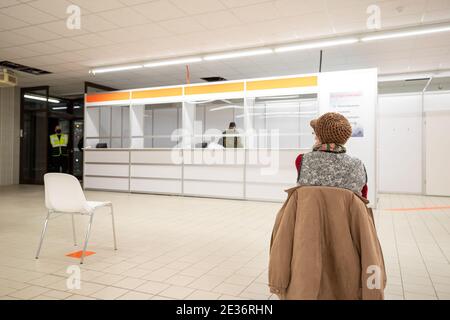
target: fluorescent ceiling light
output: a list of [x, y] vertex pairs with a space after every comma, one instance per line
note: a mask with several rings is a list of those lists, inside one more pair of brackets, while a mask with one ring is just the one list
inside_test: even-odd
[[52, 110], [65, 110], [68, 108], [66, 107], [53, 107]]
[[252, 50], [238, 51], [220, 54], [216, 54], [206, 55], [203, 60], [210, 61], [226, 59], [231, 59], [235, 58], [252, 56], [269, 54], [273, 53], [273, 49], [268, 48], [265, 48], [261, 49], [256, 49]]
[[[25, 94], [24, 97], [28, 99], [36, 100], [41, 101], [47, 101], [47, 99], [43, 97], [39, 96], [37, 96]], [[56, 103], [60, 103], [60, 100], [53, 98], [48, 98], [48, 102]]]
[[301, 50], [305, 50], [317, 48], [321, 48], [335, 46], [350, 44], [351, 44], [355, 43], [359, 41], [357, 38], [344, 38], [346, 39], [330, 40], [313, 42], [302, 44], [294, 45], [282, 46], [275, 48], [275, 52], [279, 53], [284, 52], [294, 51]]
[[416, 36], [434, 33], [445, 32], [450, 31], [450, 26], [440, 26], [442, 27], [426, 28], [407, 31], [393, 32], [383, 33], [376, 35], [369, 36], [363, 37], [362, 36], [361, 41], [369, 41], [389, 39], [405, 37]]
[[82, 107], [78, 106], [74, 106], [74, 109], [80, 109]]
[[113, 67], [99, 68], [93, 69], [89, 72], [93, 74], [102, 73], [114, 72], [121, 71], [130, 70], [142, 68], [144, 67], [141, 65], [128, 65], [126, 66], [119, 66]]
[[210, 109], [209, 111], [216, 111], [230, 109], [241, 109], [245, 108], [243, 106], [239, 106], [227, 105], [228, 106], [223, 106]]
[[184, 64], [200, 62], [202, 61], [202, 58], [198, 57], [194, 57], [190, 58], [184, 58], [178, 59], [166, 60], [154, 62], [150, 62], [143, 65], [143, 67], [149, 68], [156, 67], [173, 65]]

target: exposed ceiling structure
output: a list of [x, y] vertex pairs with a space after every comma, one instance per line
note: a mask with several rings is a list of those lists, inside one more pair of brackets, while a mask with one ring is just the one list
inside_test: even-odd
[[[450, 22], [450, 0], [197, 0], [0, 0], [0, 60], [7, 60], [52, 72], [48, 75], [36, 75], [19, 74], [20, 86], [50, 85], [55, 96], [83, 92], [83, 81], [89, 81], [121, 89], [185, 83], [185, 67], [181, 65], [92, 75], [89, 70], [96, 67], [230, 50], [367, 32], [368, 6], [375, 4], [380, 7], [382, 29]], [[381, 74], [450, 69], [450, 32], [423, 36], [355, 44], [324, 49], [322, 71], [329, 71], [371, 67], [378, 67]], [[230, 80], [235, 79], [302, 73], [317, 72], [319, 64], [319, 48], [311, 50], [281, 53], [228, 60], [204, 61], [190, 65], [191, 82], [202, 82], [204, 77], [220, 76]], [[66, 27], [67, 9], [72, 3], [81, 7], [81, 30], [71, 30]]]

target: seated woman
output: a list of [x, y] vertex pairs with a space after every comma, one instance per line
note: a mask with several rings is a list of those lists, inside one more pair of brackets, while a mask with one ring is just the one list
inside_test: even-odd
[[314, 120], [312, 120], [310, 124], [314, 130], [316, 140], [312, 152], [299, 155], [296, 160], [296, 165], [298, 173], [297, 185], [328, 186], [348, 189], [361, 196], [367, 199], [367, 175], [364, 165], [361, 160], [346, 154], [346, 149], [344, 145], [351, 136], [352, 130], [350, 123], [345, 117], [337, 113], [329, 112]]

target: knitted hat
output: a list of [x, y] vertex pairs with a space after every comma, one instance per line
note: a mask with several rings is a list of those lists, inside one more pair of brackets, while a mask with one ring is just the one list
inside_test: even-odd
[[334, 143], [342, 145], [346, 143], [351, 136], [352, 132], [352, 128], [348, 120], [342, 115], [338, 113], [331, 112], [323, 114], [320, 118], [311, 121], [310, 124], [321, 143]]

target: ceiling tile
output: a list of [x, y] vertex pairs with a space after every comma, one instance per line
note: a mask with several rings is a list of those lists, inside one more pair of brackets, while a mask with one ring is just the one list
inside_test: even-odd
[[225, 9], [224, 5], [218, 0], [188, 0], [190, 1], [182, 0], [171, 0], [177, 7], [181, 9], [185, 12], [190, 15], [199, 14], [208, 12], [217, 11]]
[[317, 12], [325, 12], [327, 8], [325, 0], [304, 0], [300, 1], [296, 0], [275, 0], [275, 6], [278, 12], [282, 16], [296, 16], [301, 15], [306, 13]]
[[37, 26], [30, 26], [32, 27], [27, 27], [14, 30], [14, 32], [23, 36], [25, 36], [32, 39], [37, 42], [51, 40], [55, 39], [60, 38], [60, 35], [39, 27]]
[[32, 38], [27, 37], [16, 33], [12, 31], [2, 31], [4, 32], [0, 32], [0, 39], [4, 40], [4, 41], [13, 45], [22, 45], [29, 44], [35, 42]]
[[87, 30], [91, 32], [98, 32], [108, 30], [115, 29], [119, 26], [99, 16], [99, 14], [91, 14], [89, 15], [84, 15], [81, 21], [81, 28]]
[[147, 18], [133, 10], [129, 8], [120, 8], [122, 9], [117, 9], [105, 12], [100, 13], [99, 16], [119, 26], [124, 27], [138, 25], [148, 22]]
[[59, 20], [57, 21], [56, 21], [39, 25], [39, 27], [43, 28], [49, 31], [65, 37], [71, 37], [83, 34], [85, 34], [88, 32], [86, 28], [83, 28], [83, 21], [82, 19], [81, 25], [81, 29], [71, 29], [67, 28], [66, 21], [67, 20]]
[[53, 46], [55, 47], [66, 51], [71, 50], [80, 50], [86, 48], [87, 46], [81, 43], [76, 41], [73, 39], [63, 38], [59, 38], [61, 39], [51, 40], [44, 43], [44, 44], [49, 46]]
[[57, 19], [54, 16], [47, 14], [37, 9], [25, 4], [20, 5], [14, 6], [0, 9], [0, 13], [6, 14], [7, 15], [21, 20], [26, 22], [30, 24], [37, 24], [52, 21]]
[[0, 3], [0, 8], [5, 7], [7, 7], [19, 4], [21, 3], [17, 0], [2, 0]]
[[47, 42], [37, 42], [39, 43], [35, 43], [27, 45], [20, 47], [25, 51], [32, 51], [36, 52], [40, 54], [50, 54], [55, 53], [60, 51], [64, 51], [64, 49], [59, 47], [57, 47]]
[[256, 22], [275, 19], [280, 17], [274, 2], [267, 2], [264, 3], [243, 7], [232, 9], [232, 11], [241, 21], [245, 23], [252, 22]]
[[7, 30], [9, 30], [26, 26], [28, 25], [28, 23], [3, 14], [0, 14], [0, 31]]
[[87, 34], [73, 37], [68, 40], [71, 41], [75, 41], [80, 43], [88, 47], [95, 47], [108, 45], [113, 43], [113, 41], [107, 39], [96, 34]]
[[266, 0], [221, 0], [221, 1], [226, 7], [230, 8], [241, 7], [259, 3], [266, 2], [268, 1]]
[[66, 0], [57, 0], [59, 1], [51, 0], [38, 0], [30, 2], [28, 4], [34, 8], [46, 13], [59, 18], [66, 18], [70, 15], [67, 14], [67, 9], [72, 3]]
[[216, 11], [218, 12], [213, 12], [199, 15], [195, 16], [195, 19], [206, 28], [210, 30], [218, 29], [227, 27], [236, 26], [242, 24], [240, 20], [233, 14], [229, 11]]
[[202, 31], [206, 30], [207, 29], [191, 17], [184, 17], [186, 18], [181, 18], [160, 22], [159, 25], [171, 32], [175, 34], [181, 34]]
[[142, 14], [153, 21], [160, 21], [177, 18], [185, 16], [184, 12], [172, 4], [167, 1], [159, 0], [148, 3], [140, 5], [134, 6], [133, 9], [138, 12]]
[[126, 6], [118, 0], [94, 0], [96, 1], [90, 0], [70, 0], [75, 4], [76, 4], [85, 9], [86, 9], [91, 12], [98, 12], [110, 10], [120, 8]]

